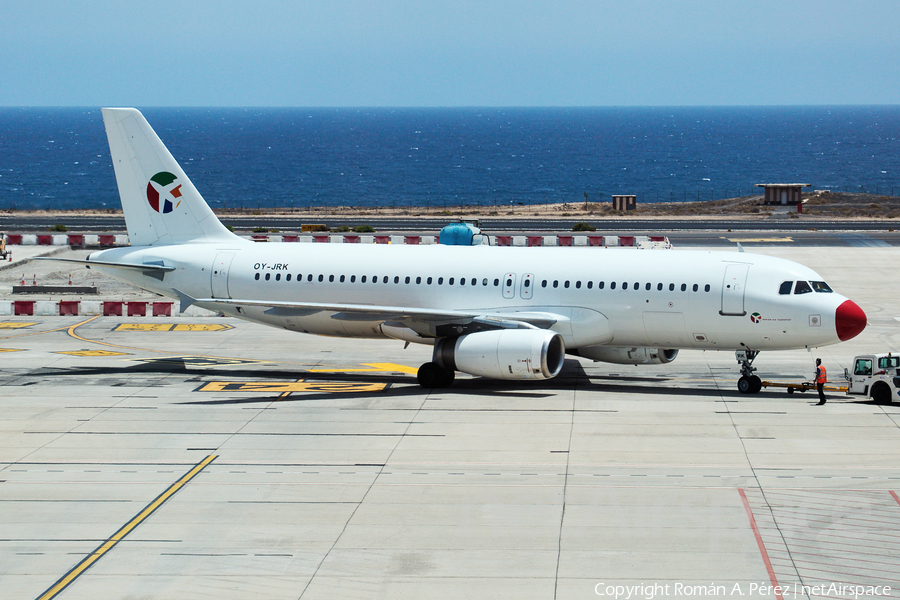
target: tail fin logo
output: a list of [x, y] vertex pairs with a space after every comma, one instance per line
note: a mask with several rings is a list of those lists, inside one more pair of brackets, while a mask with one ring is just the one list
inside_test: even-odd
[[169, 213], [179, 206], [182, 194], [180, 189], [182, 186], [177, 181], [177, 177], [172, 173], [163, 171], [156, 174], [149, 181], [147, 187], [147, 198], [151, 206], [156, 212], [163, 213]]

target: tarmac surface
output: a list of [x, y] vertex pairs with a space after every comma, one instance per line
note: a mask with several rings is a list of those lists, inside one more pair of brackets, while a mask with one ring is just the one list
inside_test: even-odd
[[[482, 598], [549, 599], [702, 597], [707, 598], [900, 598], [900, 404], [885, 406], [832, 393], [826, 406], [815, 406], [816, 396], [769, 389], [750, 397], [737, 393], [738, 366], [731, 352], [682, 351], [672, 364], [640, 367], [568, 360], [563, 374], [548, 382], [512, 383], [459, 375], [452, 389], [426, 391], [417, 386], [413, 372], [430, 357], [430, 348], [390, 341], [366, 341], [306, 336], [219, 317], [0, 317], [0, 591], [7, 598], [304, 598]], [[892, 247], [801, 247], [785, 242], [753, 249], [795, 260], [816, 269], [834, 289], [854, 299], [869, 316], [869, 327], [854, 340], [816, 350], [762, 353], [755, 364], [764, 380], [809, 381], [819, 356], [835, 383], [856, 353], [900, 350], [900, 303], [894, 272], [899, 250]]]

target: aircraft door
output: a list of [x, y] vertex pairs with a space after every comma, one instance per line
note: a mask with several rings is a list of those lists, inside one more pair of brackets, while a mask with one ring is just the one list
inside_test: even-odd
[[211, 271], [211, 289], [213, 298], [231, 298], [228, 289], [228, 275], [232, 261], [234, 257], [233, 253], [220, 252], [216, 256]]
[[744, 301], [745, 287], [749, 268], [749, 264], [727, 264], [723, 283], [720, 315], [741, 316], [747, 315], [744, 306]]
[[515, 297], [515, 285], [516, 275], [512, 273], [508, 273], [504, 275], [502, 285], [503, 283], [502, 292], [503, 298], [510, 299]]
[[520, 294], [521, 298], [526, 299], [531, 299], [533, 292], [534, 278], [533, 274], [525, 274], [522, 278], [520, 289]]

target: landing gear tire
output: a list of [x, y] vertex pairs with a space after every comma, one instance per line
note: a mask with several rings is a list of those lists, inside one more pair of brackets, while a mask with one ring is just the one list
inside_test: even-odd
[[761, 379], [752, 373], [757, 369], [752, 367], [752, 363], [760, 352], [748, 349], [743, 351], [736, 351], [736, 360], [741, 364], [741, 372], [742, 376], [738, 382], [738, 390], [743, 394], [754, 394], [759, 392], [762, 387]]
[[742, 376], [738, 382], [738, 390], [743, 394], [757, 394], [762, 388], [761, 380], [758, 376], [752, 375], [750, 376]]
[[450, 386], [455, 378], [455, 372], [448, 370], [433, 362], [423, 364], [418, 370], [417, 375], [417, 380], [420, 386], [427, 389], [440, 388], [444, 388]]

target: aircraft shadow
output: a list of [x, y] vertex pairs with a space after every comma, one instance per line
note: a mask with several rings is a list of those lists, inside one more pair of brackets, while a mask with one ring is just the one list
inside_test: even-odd
[[[578, 360], [566, 360], [563, 370], [555, 379], [539, 381], [504, 380], [484, 378], [459, 378], [450, 387], [423, 390], [412, 376], [373, 372], [308, 372], [300, 370], [268, 369], [257, 365], [253, 368], [219, 368], [186, 363], [180, 359], [156, 360], [123, 366], [73, 367], [46, 367], [19, 374], [18, 377], [38, 378], [88, 377], [121, 379], [115, 386], [127, 385], [127, 376], [140, 374], [177, 375], [193, 375], [186, 381], [206, 382], [216, 379], [260, 381], [271, 380], [282, 382], [316, 382], [338, 384], [382, 384], [384, 388], [377, 391], [302, 391], [261, 395], [180, 402], [189, 405], [224, 405], [314, 401], [377, 398], [383, 399], [421, 396], [426, 393], [442, 397], [475, 395], [511, 399], [543, 399], [563, 391], [581, 389], [588, 391], [660, 397], [689, 395], [704, 397], [730, 397], [746, 399], [787, 395], [776, 391], [765, 391], [747, 397], [737, 391], [710, 387], [671, 387], [664, 385], [674, 379], [668, 377], [588, 375]], [[858, 400], [853, 403], [877, 405], [872, 400]]]

